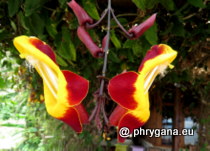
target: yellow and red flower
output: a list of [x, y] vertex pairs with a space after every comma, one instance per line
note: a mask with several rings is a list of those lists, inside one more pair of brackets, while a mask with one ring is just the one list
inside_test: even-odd
[[49, 114], [55, 118], [61, 120], [66, 123], [70, 126], [77, 132], [82, 132], [82, 124], [88, 122], [88, 115], [86, 111], [81, 103], [86, 96], [89, 88], [89, 82], [82, 77], [70, 71], [60, 69], [56, 62], [56, 57], [51, 47], [44, 42], [35, 37], [19, 36], [14, 39], [14, 44], [17, 49], [20, 53], [20, 57], [26, 59], [37, 71], [43, 80], [44, 88], [44, 96], [45, 100], [46, 108]]
[[[118, 126], [118, 131], [123, 127], [128, 127], [131, 133], [132, 133], [134, 129], [143, 126], [149, 118], [150, 114], [149, 105], [149, 100], [148, 91], [152, 83], [157, 75], [164, 72], [167, 66], [172, 67], [173, 66], [169, 64], [177, 57], [177, 52], [170, 47], [164, 44], [159, 44], [161, 45], [156, 45], [152, 47], [147, 53], [140, 66], [137, 73], [132, 71], [123, 73], [116, 76], [110, 80], [108, 87], [108, 91], [113, 101], [115, 101], [118, 105], [113, 112], [109, 118], [110, 124], [114, 126]], [[118, 140], [123, 143], [124, 139], [118, 135]]]

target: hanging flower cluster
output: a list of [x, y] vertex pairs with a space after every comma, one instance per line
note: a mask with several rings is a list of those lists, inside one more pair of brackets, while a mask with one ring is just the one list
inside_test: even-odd
[[[26, 59], [37, 71], [43, 80], [45, 102], [48, 113], [55, 118], [60, 120], [66, 123], [70, 126], [77, 132], [82, 132], [82, 124], [87, 123], [93, 116], [88, 120], [88, 115], [85, 109], [81, 103], [88, 93], [89, 83], [86, 79], [70, 71], [60, 69], [56, 62], [56, 57], [52, 49], [44, 42], [35, 37], [19, 36], [14, 39], [14, 45], [20, 53], [20, 57]], [[139, 67], [138, 72], [131, 71], [120, 74], [114, 77], [109, 81], [108, 88], [108, 92], [112, 100], [116, 102], [118, 105], [112, 113], [109, 118], [108, 124], [118, 127], [118, 132], [121, 127], [128, 127], [131, 133], [134, 129], [143, 126], [150, 116], [148, 91], [156, 76], [163, 73], [168, 66], [172, 68], [171, 62], [177, 57], [177, 52], [170, 47], [164, 44], [160, 44], [151, 47]], [[95, 58], [102, 57], [107, 58], [108, 53], [106, 53], [109, 39], [109, 33], [110, 27], [108, 27], [107, 35], [103, 38], [101, 49], [92, 39], [87, 30], [94, 27], [100, 23], [107, 13], [110, 18], [110, 14], [119, 26], [124, 32], [127, 37], [131, 39], [137, 39], [149, 28], [153, 25], [156, 19], [156, 14], [154, 14], [142, 23], [126, 31], [119, 22], [114, 14], [114, 12], [111, 8], [111, 3], [109, 6], [104, 12], [98, 22], [93, 23], [93, 19], [89, 16], [81, 6], [77, 4], [75, 0], [71, 0], [68, 4], [75, 14], [79, 22], [79, 26], [77, 30], [77, 34], [79, 38]], [[97, 115], [101, 106], [97, 106], [92, 113]], [[118, 141], [123, 142], [124, 138], [118, 136]], [[102, 78], [102, 86], [99, 88], [104, 88], [104, 82]], [[104, 68], [102, 72], [105, 77]], [[106, 72], [106, 63], [104, 66]]]
[[[99, 48], [94, 42], [87, 31], [86, 30], [87, 28], [91, 28], [96, 27], [93, 25], [98, 25], [102, 20], [105, 16], [107, 14], [108, 10], [106, 9], [101, 17], [101, 18], [97, 23], [93, 24], [93, 20], [79, 4], [77, 4], [75, 0], [73, 0], [68, 3], [68, 6], [72, 9], [76, 16], [79, 23], [79, 26], [77, 30], [77, 34], [79, 38], [87, 48], [93, 56], [97, 58], [99, 57], [103, 57], [104, 50], [105, 44], [107, 38], [106, 35], [102, 41], [102, 48]], [[139, 25], [137, 26], [133, 26], [130, 30], [129, 28], [128, 33], [121, 25], [114, 14], [113, 10], [109, 10], [112, 12], [112, 15], [115, 20], [120, 27], [123, 28], [123, 32], [124, 30], [128, 37], [128, 38], [132, 39], [136, 39], [140, 37], [144, 32], [154, 24], [156, 18], [156, 14], [154, 14], [145, 21]]]

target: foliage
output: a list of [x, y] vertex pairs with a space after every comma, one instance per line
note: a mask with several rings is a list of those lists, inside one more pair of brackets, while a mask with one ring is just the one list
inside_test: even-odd
[[[24, 118], [24, 114], [26, 110], [25, 103], [27, 98], [28, 92], [29, 91], [23, 91], [23, 87], [25, 86], [25, 82], [22, 81], [22, 77], [20, 77], [18, 72], [21, 67], [17, 64], [17, 60], [13, 57], [12, 56], [10, 51], [8, 50], [4, 50], [4, 49], [1, 45], [0, 60], [0, 86], [1, 90], [0, 91], [0, 98], [1, 102], [0, 106], [2, 110], [0, 112], [0, 118], [4, 120], [7, 120], [11, 118], [15, 119]], [[15, 109], [14, 106], [18, 106]]]
[[[0, 97], [1, 119], [5, 120], [9, 118], [26, 118], [25, 132], [26, 140], [19, 148], [23, 150], [35, 150], [36, 147], [40, 150], [49, 150], [49, 148], [55, 148], [64, 149], [76, 144], [83, 146], [80, 142], [92, 147], [95, 140], [100, 140], [98, 136], [95, 139], [97, 132], [89, 127], [86, 128], [84, 133], [77, 135], [64, 125], [48, 116], [40, 97], [42, 94], [42, 82], [39, 76], [27, 65], [19, 57], [17, 51], [13, 48], [12, 39], [16, 36], [24, 34], [36, 36], [50, 44], [55, 51], [58, 64], [64, 69], [67, 69], [79, 74], [90, 80], [91, 88], [89, 95], [85, 101], [86, 106], [89, 110], [93, 107], [94, 103], [89, 103], [93, 96], [91, 95], [99, 86], [99, 80], [95, 77], [101, 74], [103, 59], [93, 59], [76, 35], [76, 29], [78, 25], [77, 20], [72, 11], [66, 4], [68, 0], [1, 0], [0, 3], [0, 63], [1, 69], [0, 86], [1, 92], [12, 89], [16, 91], [5, 92], [6, 96], [1, 93]], [[112, 23], [111, 41], [107, 77], [110, 78], [124, 70], [136, 70], [142, 58], [148, 49], [153, 45], [159, 43], [166, 43], [179, 52], [178, 58], [175, 62], [175, 69], [169, 73], [164, 79], [156, 80], [152, 91], [158, 88], [166, 92], [171, 91], [164, 88], [169, 85], [177, 85], [182, 91], [184, 95], [187, 90], [198, 92], [194, 95], [190, 96], [193, 100], [201, 102], [200, 96], [209, 105], [209, 78], [210, 66], [209, 45], [210, 25], [209, 20], [210, 4], [208, 0], [189, 0], [185, 1], [179, 0], [131, 0], [136, 5], [129, 9], [124, 9], [122, 13], [120, 9], [113, 7], [117, 16], [127, 30], [134, 24], [139, 24], [154, 12], [158, 13], [156, 24], [144, 34], [141, 38], [132, 41], [125, 38], [122, 33], [116, 25]], [[99, 1], [87, 0], [78, 0], [77, 2], [88, 12], [91, 17], [97, 21], [105, 6]], [[106, 20], [95, 29], [90, 31], [90, 35], [92, 36], [95, 42], [100, 43], [105, 34], [106, 28]], [[27, 102], [27, 95], [29, 95], [31, 102]], [[125, 6], [131, 1], [125, 1]], [[44, 138], [49, 135], [54, 138]], [[74, 140], [67, 142], [70, 138]], [[108, 105], [113, 104], [108, 101]], [[89, 130], [90, 134], [85, 131]], [[92, 141], [88, 141], [89, 137]], [[77, 143], [73, 142], [77, 139]]]

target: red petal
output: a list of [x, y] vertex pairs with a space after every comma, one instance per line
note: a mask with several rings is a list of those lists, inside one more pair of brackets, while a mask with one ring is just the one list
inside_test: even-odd
[[[121, 137], [119, 134], [120, 129], [124, 127], [128, 128], [130, 132], [130, 134], [132, 134], [134, 130], [134, 129], [139, 128], [144, 125], [146, 121], [143, 121], [141, 118], [142, 115], [138, 116], [140, 117], [133, 115], [132, 113], [129, 113], [125, 114], [119, 122], [118, 129], [118, 141], [120, 142], [124, 142], [125, 138]], [[140, 114], [144, 114], [143, 112]]]
[[124, 115], [128, 110], [124, 108], [119, 105], [114, 109], [114, 110], [110, 116], [109, 118], [109, 122], [111, 126], [118, 126], [118, 124], [123, 115]]
[[129, 31], [129, 33], [135, 35], [131, 38], [133, 39], [136, 39], [140, 37], [145, 31], [153, 25], [156, 19], [156, 15], [157, 15], [156, 13], [151, 16], [145, 21], [139, 25], [137, 26], [133, 26]]
[[38, 49], [44, 53], [48, 56], [56, 63], [56, 58], [54, 53], [51, 47], [42, 41], [36, 38], [30, 37], [29, 42], [33, 45]]
[[88, 49], [93, 56], [96, 57], [101, 57], [101, 54], [103, 54], [103, 50], [96, 45], [93, 41], [89, 34], [84, 28], [85, 27], [79, 26], [77, 30], [77, 34], [79, 38], [84, 44]]
[[78, 105], [74, 107], [78, 112], [80, 119], [80, 120], [82, 124], [86, 124], [89, 123], [88, 118], [88, 114], [83, 105], [81, 104]]
[[86, 96], [88, 92], [89, 86], [89, 82], [87, 80], [80, 76], [72, 72], [64, 70], [65, 71], [62, 71], [67, 81], [67, 85], [66, 87], [69, 93], [68, 98], [69, 104], [72, 106], [80, 104], [82, 101]]
[[141, 71], [143, 69], [144, 65], [145, 62], [156, 57], [157, 56], [163, 53], [163, 51], [162, 47], [159, 47], [159, 45], [156, 45], [152, 46], [150, 50], [146, 53], [146, 55], [142, 61], [142, 62], [139, 67], [138, 71]]
[[71, 107], [66, 111], [66, 112], [64, 116], [61, 118], [58, 119], [61, 120], [67, 124], [71, 127], [77, 132], [80, 133], [82, 131], [82, 127], [81, 123], [79, 119], [79, 115], [75, 108]]
[[83, 8], [74, 1], [76, 0], [74, 0], [70, 1], [69, 3], [67, 3], [70, 8], [72, 8], [72, 9], [76, 16], [78, 20], [80, 26], [81, 25], [86, 25], [84, 24], [88, 23], [92, 24], [93, 22], [93, 21]]
[[132, 110], [136, 108], [138, 104], [137, 100], [135, 100], [134, 96], [133, 96], [136, 89], [134, 85], [137, 79], [138, 75], [137, 73], [133, 72], [127, 72], [118, 75], [111, 79], [108, 86], [108, 90], [109, 94], [113, 100], [114, 101], [124, 107]]

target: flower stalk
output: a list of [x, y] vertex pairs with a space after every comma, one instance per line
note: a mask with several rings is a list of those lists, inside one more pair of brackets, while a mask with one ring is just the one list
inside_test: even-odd
[[[96, 124], [99, 129], [102, 127], [100, 120], [100, 111], [102, 111], [104, 122], [105, 120], [106, 125], [108, 125], [108, 120], [105, 109], [105, 99], [106, 101], [104, 94], [103, 96], [104, 92], [105, 82], [105, 78], [101, 78], [99, 91], [97, 97], [96, 95], [97, 99], [95, 100], [97, 100], [95, 108], [92, 113], [89, 119], [90, 122], [95, 116], [95, 118]], [[101, 77], [106, 77], [107, 65], [108, 55], [109, 51], [110, 33], [110, 28], [111, 22], [110, 24], [111, 16], [111, 0], [108, 0], [108, 6], [106, 10], [107, 10], [107, 32], [105, 37], [102, 43], [102, 47], [104, 47], [104, 59], [102, 72]]]
[[[89, 122], [90, 121], [94, 119], [98, 128], [101, 129], [102, 127], [101, 119], [100, 114], [102, 111], [103, 120], [105, 124], [105, 126], [109, 126], [109, 121], [106, 114], [105, 106], [105, 102], [107, 99], [107, 95], [104, 90], [108, 82], [106, 82], [107, 63], [108, 59], [109, 48], [110, 40], [111, 18], [112, 17], [119, 27], [125, 34], [126, 37], [130, 39], [136, 39], [140, 37], [144, 32], [154, 24], [156, 18], [156, 14], [154, 14], [145, 21], [137, 26], [133, 26], [132, 28], [127, 31], [121, 24], [117, 18], [114, 13], [114, 11], [111, 6], [111, 0], [108, 0], [107, 8], [106, 8], [102, 14], [100, 19], [97, 22], [93, 23], [93, 21], [85, 11], [82, 7], [77, 4], [75, 0], [73, 0], [67, 4], [71, 7], [77, 18], [80, 26], [78, 28], [77, 33], [79, 38], [84, 44], [88, 50], [89, 50], [93, 57], [98, 58], [104, 57], [103, 58], [103, 65], [102, 72], [100, 76], [96, 76], [100, 79], [100, 86], [98, 90], [94, 93], [94, 100], [96, 101], [96, 105], [92, 112], [92, 113], [89, 118]], [[99, 25], [106, 16], [107, 16], [107, 23], [106, 34], [102, 41], [101, 47], [97, 46], [97, 45], [92, 39], [87, 31], [88, 30], [93, 28]]]
[[[92, 55], [97, 58], [102, 57], [103, 55], [104, 60], [103, 65], [102, 72], [99, 78], [101, 79], [100, 81], [100, 85], [99, 89], [95, 92], [94, 96], [94, 100], [96, 100], [96, 105], [91, 114], [89, 120], [90, 121], [94, 119], [99, 130], [102, 126], [100, 118], [100, 112], [102, 112], [103, 119], [108, 127], [109, 123], [106, 113], [105, 107], [106, 95], [104, 92], [106, 81], [107, 62], [108, 58], [110, 39], [111, 17], [113, 17], [113, 18], [119, 27], [125, 34], [126, 37], [130, 39], [136, 39], [140, 37], [145, 31], [153, 25], [156, 18], [156, 14], [154, 14], [145, 21], [139, 25], [138, 26], [134, 26], [129, 30], [127, 31], [121, 24], [117, 18], [114, 13], [114, 11], [111, 6], [111, 0], [108, 0], [108, 4], [107, 7], [102, 14], [100, 19], [95, 23], [91, 22], [87, 14], [80, 6], [75, 4], [76, 2], [73, 0], [74, 2], [70, 2], [69, 5], [73, 10], [78, 19], [80, 25], [77, 30], [78, 36], [80, 39], [85, 45], [89, 50]], [[86, 30], [91, 29], [99, 25], [106, 15], [107, 15], [107, 31], [106, 35], [102, 41], [102, 47], [100, 48], [95, 44]], [[82, 15], [77, 12], [81, 12], [85, 17], [81, 17], [84, 16]], [[72, 7], [73, 5], [77, 6], [76, 8]]]

